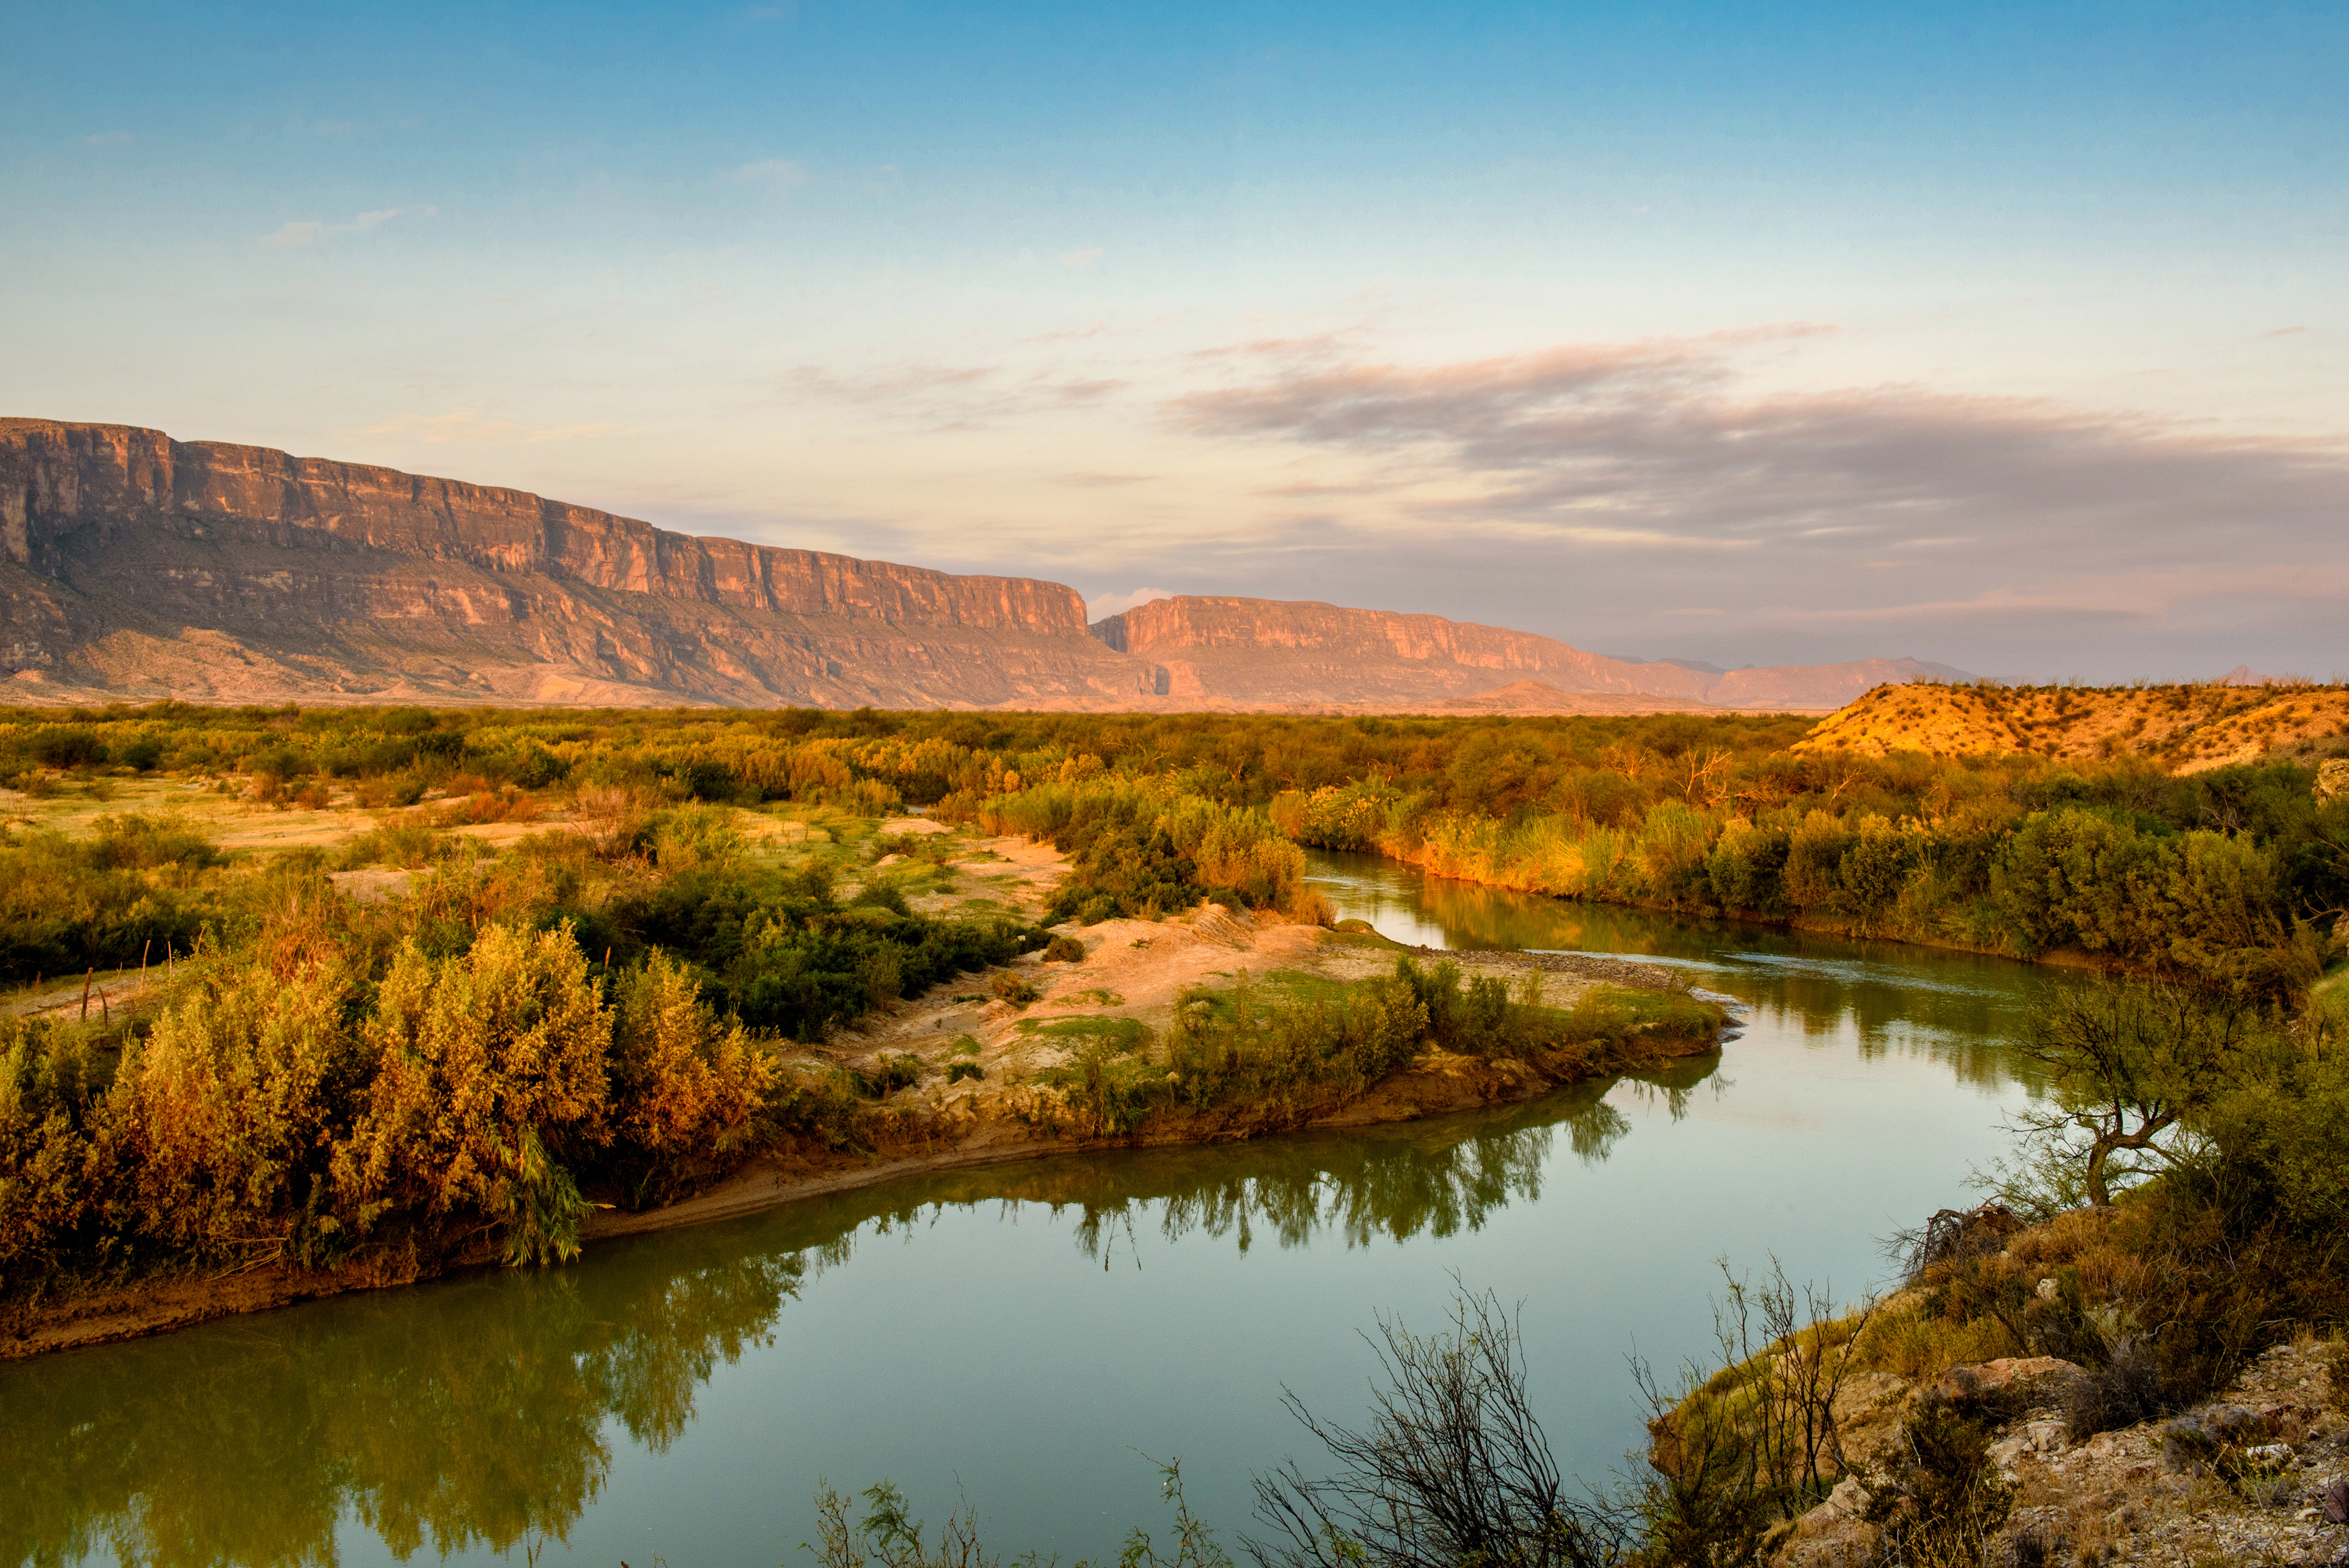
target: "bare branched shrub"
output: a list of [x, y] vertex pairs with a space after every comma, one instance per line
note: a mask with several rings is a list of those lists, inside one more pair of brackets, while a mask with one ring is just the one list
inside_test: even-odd
[[586, 786], [578, 789], [573, 800], [572, 829], [588, 841], [594, 852], [602, 858], [617, 859], [638, 851], [650, 815], [648, 805], [634, 791], [623, 786]]
[[1651, 1546], [1668, 1562], [1747, 1561], [1770, 1528], [1806, 1512], [1848, 1469], [1834, 1407], [1855, 1362], [1850, 1351], [1875, 1315], [1874, 1302], [1838, 1317], [1828, 1292], [1806, 1285], [1797, 1292], [1774, 1257], [1770, 1273], [1758, 1282], [1724, 1273], [1727, 1293], [1714, 1312], [1721, 1366], [1709, 1375], [1694, 1365], [1685, 1367], [1677, 1386], [1667, 1387], [1646, 1363], [1634, 1358], [1633, 1376], [1651, 1410], [1649, 1470], [1636, 1504]]
[[1259, 1568], [1358, 1568], [1367, 1561], [1403, 1568], [1458, 1568], [1466, 1563], [1528, 1568], [1580, 1568], [1621, 1561], [1630, 1538], [1611, 1509], [1571, 1495], [1528, 1399], [1516, 1318], [1490, 1293], [1474, 1296], [1457, 1293], [1450, 1331], [1422, 1336], [1381, 1317], [1372, 1346], [1383, 1375], [1366, 1430], [1322, 1423], [1291, 1393], [1285, 1403], [1338, 1462], [1329, 1480], [1308, 1480], [1293, 1459], [1255, 1482], [1257, 1518], [1279, 1533], [1273, 1542], [1244, 1541]]

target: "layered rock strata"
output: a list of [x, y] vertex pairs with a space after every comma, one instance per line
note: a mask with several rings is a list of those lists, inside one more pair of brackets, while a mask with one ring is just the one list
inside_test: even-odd
[[454, 701], [846, 706], [1115, 705], [1149, 690], [1150, 668], [1085, 636], [1082, 599], [1067, 586], [1023, 578], [955, 575], [840, 556], [680, 535], [638, 521], [517, 492], [121, 427], [0, 420], [0, 659], [26, 700], [44, 691], [218, 701]]

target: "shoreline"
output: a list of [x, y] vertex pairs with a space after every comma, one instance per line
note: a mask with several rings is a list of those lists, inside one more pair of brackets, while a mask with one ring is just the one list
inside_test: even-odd
[[[1887, 942], [1940, 951], [2000, 959], [2025, 965], [2151, 979], [2147, 971], [2077, 949], [2052, 949], [2029, 956], [1954, 939], [1934, 940], [1919, 934], [1863, 931], [1843, 923], [1813, 920], [1800, 916], [1775, 917], [1752, 911], [1723, 910], [1709, 912], [1639, 900], [1588, 898], [1510, 882], [1487, 880], [1435, 868], [1419, 859], [1381, 849], [1338, 849], [1307, 844], [1306, 848], [1319, 854], [1357, 855], [1409, 867], [1426, 877], [1572, 905], [1640, 910], [1690, 921], [1720, 921], [1774, 929], [1805, 932], [1857, 943]], [[1415, 949], [1421, 952], [1444, 950]]]
[[[716, 1223], [916, 1176], [1115, 1150], [1236, 1144], [1297, 1133], [1413, 1121], [1485, 1106], [1528, 1101], [1576, 1083], [1620, 1076], [1717, 1051], [1738, 1033], [1733, 1015], [1707, 1036], [1651, 1038], [1589, 1056], [1545, 1062], [1469, 1056], [1434, 1050], [1352, 1097], [1332, 1093], [1306, 1106], [1227, 1106], [1205, 1111], [1165, 1110], [1132, 1133], [1104, 1137], [1069, 1133], [1025, 1121], [999, 1103], [990, 1116], [971, 1108], [976, 1096], [932, 1099], [918, 1128], [902, 1135], [897, 1147], [930, 1143], [923, 1153], [762, 1155], [691, 1198], [637, 1213], [599, 1209], [581, 1228], [582, 1250], [595, 1243]], [[160, 1277], [25, 1304], [0, 1331], [0, 1363], [152, 1336], [208, 1323], [367, 1291], [394, 1289], [501, 1265], [492, 1248], [477, 1243], [429, 1268], [387, 1273], [380, 1263], [311, 1272], [273, 1264], [205, 1276]], [[1469, 953], [1406, 946], [1372, 937], [1380, 961], [1398, 954], [1451, 960], [1468, 971], [1540, 971], [1578, 981], [1661, 992], [1674, 988], [1669, 970], [1619, 958], [1506, 950]], [[1345, 933], [1315, 931], [1322, 958], [1340, 961], [1357, 956], [1329, 940]], [[1186, 924], [1168, 920], [1156, 931], [1190, 931]], [[1228, 936], [1205, 938], [1228, 952]], [[927, 1012], [918, 998], [906, 1011]]]

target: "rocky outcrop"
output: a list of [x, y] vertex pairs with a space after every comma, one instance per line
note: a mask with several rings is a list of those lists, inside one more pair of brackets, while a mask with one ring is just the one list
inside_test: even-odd
[[[1579, 701], [1587, 693], [1636, 696], [1666, 706], [1832, 711], [1878, 685], [1915, 680], [1939, 672], [1915, 660], [1874, 659], [1839, 664], [1722, 670], [1610, 659], [1538, 635], [1424, 615], [1349, 608], [1319, 602], [1182, 596], [1150, 602], [1092, 625], [1092, 634], [1107, 647], [1148, 660], [1165, 674], [1158, 683], [1172, 697], [1245, 705], [1306, 702], [1342, 707], [1413, 705], [1433, 711], [1459, 703], [1480, 711], [1570, 711], [1604, 706]], [[1566, 695], [1555, 703], [1541, 696], [1541, 688]]]

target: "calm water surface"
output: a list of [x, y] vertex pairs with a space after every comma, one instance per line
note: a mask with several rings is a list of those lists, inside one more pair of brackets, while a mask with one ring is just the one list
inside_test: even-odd
[[601, 1247], [561, 1272], [487, 1273], [209, 1325], [171, 1336], [0, 1368], [0, 1563], [349, 1563], [535, 1554], [543, 1562], [766, 1565], [802, 1561], [821, 1477], [849, 1491], [888, 1476], [935, 1521], [961, 1489], [998, 1550], [1110, 1557], [1129, 1526], [1162, 1522], [1147, 1455], [1182, 1458], [1193, 1501], [1230, 1538], [1247, 1523], [1247, 1474], [1303, 1448], [1278, 1399], [1284, 1383], [1321, 1413], [1358, 1416], [1371, 1359], [1356, 1334], [1382, 1311], [1433, 1327], [1457, 1276], [1522, 1303], [1537, 1407], [1568, 1463], [1598, 1476], [1640, 1437], [1625, 1354], [1668, 1362], [1705, 1350], [1718, 1257], [1857, 1292], [1885, 1271], [1877, 1239], [1963, 1195], [1966, 1171], [2001, 1147], [2000, 1115], [2021, 1096], [1996, 1044], [2062, 975], [1994, 960], [1584, 908], [1434, 880], [1374, 857], [1317, 856], [1316, 876], [1341, 909], [1402, 939], [1455, 948], [1516, 946], [1638, 954], [1678, 964], [1744, 1009], [1743, 1032], [1716, 1056], [1514, 1107], [1385, 1129], [1226, 1147], [1064, 1158], [899, 1183], [723, 1225]]

